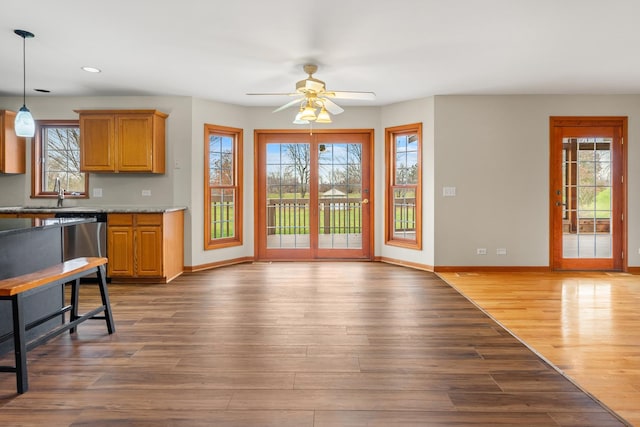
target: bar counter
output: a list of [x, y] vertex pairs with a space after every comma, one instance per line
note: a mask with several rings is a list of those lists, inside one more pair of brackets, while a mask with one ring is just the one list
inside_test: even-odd
[[[78, 224], [96, 221], [91, 218], [50, 218], [46, 219], [28, 218], [9, 218], [0, 220], [0, 279], [17, 276], [28, 273], [63, 262], [62, 241], [62, 231], [64, 227], [74, 226]], [[25, 319], [27, 323], [59, 308], [63, 307], [64, 301], [64, 290], [62, 285], [30, 298], [25, 302]], [[0, 301], [0, 338], [12, 332], [11, 304], [7, 301]], [[54, 319], [30, 331], [28, 337], [36, 336], [61, 323], [62, 319]], [[0, 343], [0, 355], [13, 349], [12, 340]]]

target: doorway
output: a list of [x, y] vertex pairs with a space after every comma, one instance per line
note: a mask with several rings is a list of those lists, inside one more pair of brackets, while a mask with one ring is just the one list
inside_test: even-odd
[[626, 269], [625, 255], [626, 245], [626, 184], [624, 178], [626, 174], [626, 151], [627, 117], [550, 117], [551, 154], [550, 159], [550, 246], [551, 266], [553, 270], [601, 270], [622, 271]]
[[256, 131], [256, 204], [257, 210], [256, 229], [256, 259], [263, 260], [372, 259], [372, 178], [371, 172], [373, 130], [349, 130], [345, 131], [314, 131], [314, 133], [293, 131]]

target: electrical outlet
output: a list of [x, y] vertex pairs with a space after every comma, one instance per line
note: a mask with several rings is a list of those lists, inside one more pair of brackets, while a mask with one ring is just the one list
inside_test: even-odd
[[487, 255], [487, 249], [485, 248], [477, 248], [476, 250], [476, 254], [479, 255]]
[[103, 189], [101, 188], [94, 188], [93, 191], [93, 197], [102, 197], [103, 195]]
[[142, 190], [142, 196], [147, 197], [151, 196], [151, 190], [145, 189], [147, 190]]
[[497, 248], [496, 251], [496, 255], [507, 255], [507, 249], [505, 248]]

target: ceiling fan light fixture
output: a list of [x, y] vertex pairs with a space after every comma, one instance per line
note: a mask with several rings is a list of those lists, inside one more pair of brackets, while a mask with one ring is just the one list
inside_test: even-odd
[[303, 110], [302, 110], [298, 112], [294, 119], [293, 124], [309, 124], [309, 122], [308, 120], [304, 120], [301, 118]]
[[26, 38], [33, 38], [34, 34], [25, 30], [15, 29], [14, 33], [23, 39], [23, 105], [19, 110], [15, 119], [14, 128], [17, 136], [22, 137], [33, 137], [35, 134], [35, 123], [32, 115], [26, 105], [26, 52], [25, 54], [26, 46]]
[[332, 121], [331, 117], [327, 111], [324, 106], [323, 106], [317, 117], [316, 122], [317, 123], [325, 124], [332, 123]]
[[302, 120], [311, 121], [315, 121], [317, 118], [315, 112], [315, 110], [312, 105], [308, 104], [300, 114], [300, 119]]
[[293, 124], [307, 124], [314, 122], [324, 124], [332, 123], [332, 119], [331, 115], [336, 115], [344, 112], [344, 109], [331, 100], [332, 98], [374, 100], [376, 95], [372, 92], [340, 91], [329, 91], [326, 89], [325, 82], [312, 76], [319, 68], [314, 64], [305, 64], [303, 67], [304, 72], [308, 74], [307, 78], [296, 83], [296, 91], [289, 93], [247, 93], [247, 95], [267, 95], [290, 96], [297, 97], [272, 111], [275, 113], [297, 105], [299, 110], [296, 114]]

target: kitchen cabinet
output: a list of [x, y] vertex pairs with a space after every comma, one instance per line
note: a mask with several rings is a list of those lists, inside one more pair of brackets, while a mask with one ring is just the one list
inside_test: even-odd
[[166, 283], [183, 273], [184, 231], [184, 214], [182, 210], [169, 212], [159, 213], [119, 213], [109, 214], [107, 218], [108, 243], [107, 248], [109, 261], [108, 266], [108, 276], [113, 281], [130, 281], [130, 280]]
[[80, 134], [81, 170], [85, 172], [124, 173], [165, 173], [166, 162], [165, 145], [166, 119], [168, 115], [156, 110], [75, 110], [79, 114]]
[[14, 124], [16, 113], [8, 110], [0, 110], [0, 173], [11, 174], [24, 174], [26, 165], [25, 160], [25, 138], [19, 137], [15, 134]]

